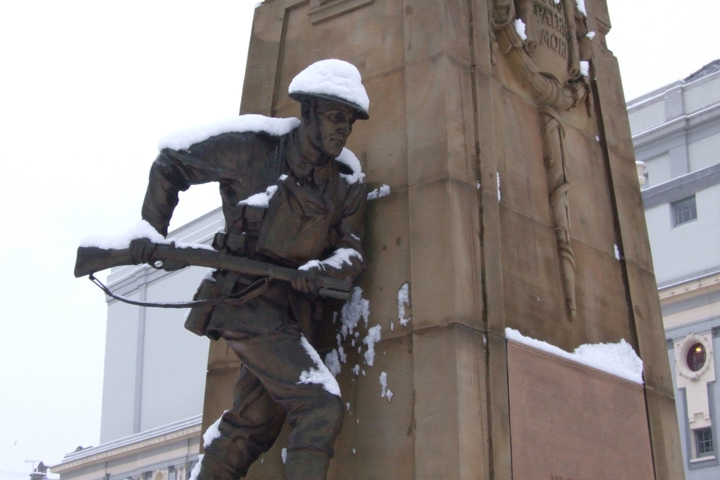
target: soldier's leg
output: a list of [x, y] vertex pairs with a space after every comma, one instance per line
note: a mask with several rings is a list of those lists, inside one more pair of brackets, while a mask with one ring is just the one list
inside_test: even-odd
[[249, 466], [263, 453], [271, 447], [279, 434], [285, 419], [285, 409], [273, 400], [255, 375], [243, 365], [239, 379], [235, 387], [235, 396], [233, 408], [222, 415], [218, 427], [219, 436], [214, 438], [206, 448], [197, 480], [236, 480], [246, 475]]
[[274, 401], [283, 406], [292, 429], [287, 448], [286, 470], [288, 479], [325, 480], [329, 460], [333, 455], [333, 445], [342, 425], [343, 409], [337, 382], [301, 334], [295, 324], [290, 324], [280, 333], [258, 336], [229, 344], [242, 360], [244, 364], [261, 382]]

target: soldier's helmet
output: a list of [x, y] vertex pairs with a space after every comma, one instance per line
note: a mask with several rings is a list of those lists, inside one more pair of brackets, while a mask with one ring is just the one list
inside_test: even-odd
[[360, 73], [355, 66], [345, 61], [334, 59], [325, 59], [312, 64], [303, 70], [294, 77], [289, 86], [289, 96], [298, 102], [305, 98], [310, 97], [334, 101], [349, 106], [356, 111], [357, 118], [365, 120], [369, 119], [369, 98], [363, 85]]

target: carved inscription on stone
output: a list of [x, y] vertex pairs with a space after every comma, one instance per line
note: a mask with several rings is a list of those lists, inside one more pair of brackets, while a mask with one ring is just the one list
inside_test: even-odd
[[533, 6], [533, 14], [535, 22], [539, 27], [538, 31], [539, 35], [538, 43], [542, 46], [549, 49], [564, 59], [568, 60], [568, 30], [565, 18], [565, 12], [562, 2], [557, 3], [553, 0], [535, 0]]
[[573, 0], [520, 0], [516, 3], [518, 17], [524, 22], [527, 38], [526, 45], [528, 53], [541, 72], [551, 75], [562, 84], [577, 75], [577, 47], [575, 13], [575, 8]]

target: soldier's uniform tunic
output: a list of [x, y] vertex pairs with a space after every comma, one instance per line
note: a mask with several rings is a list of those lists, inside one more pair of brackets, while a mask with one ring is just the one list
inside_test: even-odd
[[[142, 213], [143, 218], [165, 236], [174, 209], [178, 202], [178, 193], [195, 184], [219, 182], [226, 232], [215, 239], [216, 248], [253, 259], [295, 268], [315, 259], [323, 260], [339, 249], [351, 249], [358, 253], [338, 268], [327, 267], [321, 274], [341, 278], [357, 276], [364, 268], [361, 244], [365, 194], [359, 174], [337, 159], [319, 167], [306, 163], [297, 150], [292, 132], [278, 137], [262, 132], [224, 133], [195, 144], [184, 150], [163, 149], [152, 166]], [[289, 283], [279, 281], [257, 287], [257, 279], [218, 270], [199, 289], [198, 298], [225, 296], [254, 291], [250, 299], [195, 309], [186, 326], [196, 333], [215, 339], [223, 337], [243, 363], [242, 371], [236, 386], [234, 406], [223, 415], [219, 427], [221, 435], [207, 447], [198, 479], [233, 480], [245, 475], [249, 465], [273, 444], [286, 418], [292, 427], [288, 448], [288, 469], [301, 479], [305, 463], [314, 472], [320, 463], [326, 468], [342, 423], [342, 404], [339, 396], [318, 383], [299, 383], [302, 372], [318, 368], [303, 344], [303, 335], [312, 343], [311, 324], [321, 315], [321, 302], [294, 290]], [[242, 201], [276, 186], [267, 208]]]

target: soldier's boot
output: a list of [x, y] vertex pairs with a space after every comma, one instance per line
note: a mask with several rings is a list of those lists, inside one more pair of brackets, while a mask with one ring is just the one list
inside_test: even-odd
[[208, 455], [204, 455], [199, 465], [196, 466], [191, 475], [190, 480], [237, 480], [238, 476], [235, 471], [216, 459]]
[[328, 455], [319, 451], [303, 449], [297, 449], [293, 450], [288, 450], [285, 467], [287, 480], [326, 480], [327, 473], [330, 459]]
[[221, 422], [219, 428], [222, 435], [214, 439], [205, 447], [205, 451], [198, 469], [197, 476], [189, 480], [237, 480], [244, 477], [252, 463], [258, 459], [264, 451], [268, 450], [270, 445], [260, 446], [241, 435], [243, 431], [235, 428], [225, 422]]

